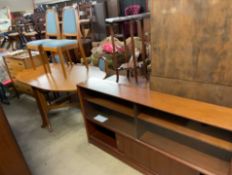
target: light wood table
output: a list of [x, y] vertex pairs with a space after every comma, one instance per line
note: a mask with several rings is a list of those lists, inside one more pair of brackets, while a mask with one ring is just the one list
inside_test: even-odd
[[66, 66], [67, 78], [64, 77], [60, 64], [50, 64], [52, 74], [46, 74], [43, 65], [35, 69], [27, 69], [20, 73], [16, 77], [17, 81], [31, 86], [33, 90], [40, 112], [42, 121], [42, 128], [47, 128], [51, 131], [52, 129], [50, 121], [48, 117], [48, 112], [55, 107], [49, 104], [48, 104], [46, 99], [43, 92], [76, 92], [76, 85], [81, 82], [85, 82], [87, 80], [91, 77], [102, 79], [105, 79], [106, 73], [102, 71], [97, 67], [92, 66], [88, 66], [88, 70], [84, 65], [79, 64], [67, 67]]

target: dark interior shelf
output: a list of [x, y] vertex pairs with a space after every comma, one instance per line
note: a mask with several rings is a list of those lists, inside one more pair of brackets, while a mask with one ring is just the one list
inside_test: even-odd
[[155, 148], [158, 149], [168, 156], [181, 162], [192, 168], [196, 169], [199, 171], [208, 175], [227, 175], [229, 172], [230, 163], [226, 161], [212, 156], [199, 151], [184, 145], [176, 142], [160, 135], [150, 132], [145, 132], [140, 138], [142, 141], [151, 145]]
[[[206, 132], [205, 134], [202, 128], [205, 127], [201, 125], [197, 125], [197, 127], [193, 128], [188, 127], [187, 124], [179, 122], [176, 120], [168, 120], [167, 118], [163, 118], [156, 116], [152, 116], [148, 114], [144, 113], [140, 113], [138, 117], [139, 119], [158, 126], [169, 130], [192, 138], [211, 145], [221, 149], [226, 150], [232, 152], [232, 143], [229, 141], [225, 140], [225, 138], [215, 137], [217, 136], [207, 134]], [[231, 135], [227, 136], [231, 138]], [[221, 137], [225, 137], [225, 134], [224, 136]], [[217, 130], [213, 131], [216, 132], [216, 131]], [[223, 134], [225, 133], [220, 133]]]
[[92, 125], [92, 128], [95, 128], [91, 131], [90, 138], [96, 141], [101, 143], [102, 144], [109, 146], [115, 149], [117, 148], [116, 139], [115, 133], [105, 128], [98, 125], [93, 124], [89, 123], [89, 125]]

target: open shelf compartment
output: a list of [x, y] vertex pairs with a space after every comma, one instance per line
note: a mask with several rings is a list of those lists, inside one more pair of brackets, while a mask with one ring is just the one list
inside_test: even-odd
[[97, 94], [87, 90], [85, 90], [85, 95], [84, 100], [85, 100], [91, 103], [107, 108], [117, 112], [119, 112], [128, 116], [133, 117], [134, 117], [134, 114], [133, 103], [131, 103], [127, 101], [115, 98], [111, 96], [103, 94]]
[[177, 160], [186, 165], [208, 175], [228, 175], [230, 167], [230, 163], [232, 155], [231, 146], [231, 133], [227, 131], [217, 128], [199, 123], [179, 117], [160, 111], [146, 107], [140, 106], [139, 108], [140, 112], [138, 116], [138, 126], [139, 140], [149, 145], [155, 149], [159, 150], [170, 157]]
[[[125, 135], [129, 137], [135, 138], [136, 132], [135, 124], [135, 119], [127, 116], [118, 112], [113, 111], [105, 108], [101, 106], [90, 103], [88, 105], [88, 111], [86, 115], [87, 120], [88, 120], [96, 124], [104, 127], [118, 133]], [[107, 120], [103, 122], [96, 119], [97, 116], [100, 116], [106, 119]]]

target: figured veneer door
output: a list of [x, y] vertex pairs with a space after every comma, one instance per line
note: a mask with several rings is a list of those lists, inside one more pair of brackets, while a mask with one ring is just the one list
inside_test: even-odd
[[10, 128], [7, 120], [4, 114], [1, 105], [0, 107], [0, 175], [30, 175], [30, 173], [22, 154], [18, 146]]
[[154, 150], [153, 150], [138, 142], [123, 136], [119, 135], [117, 135], [117, 145], [119, 150], [129, 159], [138, 163], [145, 168], [159, 175], [199, 175], [200, 173], [164, 155]]

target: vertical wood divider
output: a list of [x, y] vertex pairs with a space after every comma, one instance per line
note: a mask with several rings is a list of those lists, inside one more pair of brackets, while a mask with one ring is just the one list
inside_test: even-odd
[[133, 103], [134, 118], [135, 130], [135, 136], [137, 140], [139, 138], [138, 127], [138, 121], [139, 109], [137, 104]]
[[89, 140], [89, 134], [90, 136], [89, 128], [86, 121], [86, 116], [87, 114], [84, 107], [84, 102], [85, 104], [84, 99], [84, 94], [86, 93], [83, 92], [84, 90], [83, 91], [82, 89], [82, 93], [81, 90], [77, 85], [77, 94], [79, 97], [80, 102], [81, 110], [83, 116], [84, 124], [86, 128], [86, 132], [88, 140]]

